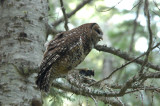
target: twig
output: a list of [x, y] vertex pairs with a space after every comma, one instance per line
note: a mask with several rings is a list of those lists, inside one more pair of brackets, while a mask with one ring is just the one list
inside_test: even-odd
[[95, 106], [98, 106], [98, 104], [95, 98], [91, 95], [91, 97], [94, 101], [95, 102]]
[[123, 95], [126, 91], [128, 88], [132, 86], [132, 82], [133, 84], [137, 79], [137, 77], [135, 76], [133, 77], [124, 84], [119, 92], [119, 95]]
[[96, 8], [96, 4], [95, 6], [95, 9], [99, 12], [105, 12], [109, 11], [114, 8], [124, 0], [120, 0], [117, 4], [110, 8], [106, 10], [99, 10]]
[[131, 40], [129, 51], [130, 52], [134, 51], [133, 50], [134, 41], [134, 37], [136, 32], [137, 26], [137, 21], [139, 14], [140, 9], [142, 2], [142, 0], [140, 0], [138, 4], [137, 10], [136, 13], [136, 18], [134, 20], [133, 26], [133, 30]]
[[147, 4], [146, 2], [147, 7], [146, 5], [147, 11], [147, 24], [149, 35], [149, 45], [148, 50], [150, 53], [150, 51], [152, 47], [152, 41], [153, 37], [152, 32], [150, 25], [150, 14], [148, 8], [148, 0], [146, 0]]
[[[154, 90], [160, 92], [160, 88], [159, 87], [149, 86], [142, 86], [142, 84], [140, 85], [133, 85], [128, 88], [130, 89], [134, 89], [145, 90], [143, 89], [148, 90], [152, 90], [153, 91]], [[109, 87], [113, 89], [120, 89], [124, 86], [121, 84], [106, 84], [108, 88]]]
[[158, 9], [160, 12], [160, 7], [159, 9], [157, 2], [156, 4], [155, 0], [153, 0], [153, 1], [155, 5]]
[[146, 14], [147, 18], [147, 26], [149, 34], [149, 44], [146, 54], [146, 58], [145, 56], [144, 62], [142, 66], [140, 72], [139, 70], [139, 74], [142, 74], [143, 72], [143, 70], [146, 65], [148, 61], [148, 59], [152, 46], [152, 41], [153, 37], [152, 32], [150, 25], [150, 16], [148, 8], [149, 7], [148, 0], [145, 0], [145, 6], [144, 13]]
[[103, 82], [103, 81], [108, 79], [116, 72], [121, 69], [125, 67], [131, 63], [135, 61], [141, 57], [145, 55], [143, 54], [138, 57], [130, 61], [118, 68], [113, 71], [112, 72], [109, 76], [105, 78], [94, 83], [90, 85], [88, 86], [90, 86]]
[[142, 99], [142, 106], [144, 106], [143, 101], [143, 93], [142, 95], [141, 91], [139, 91], [140, 95], [140, 96]]
[[[88, 3], [89, 3], [93, 0], [83, 0], [83, 2], [78, 5], [77, 8], [76, 8], [71, 12], [65, 15], [69, 18], [72, 16], [83, 7]], [[64, 21], [64, 17], [61, 17], [61, 18], [53, 23], [52, 26], [56, 27], [58, 25], [62, 22]]]
[[154, 98], [153, 100], [154, 96], [154, 91], [152, 91], [151, 102], [151, 106], [152, 106], [154, 101], [153, 102]]
[[[118, 49], [113, 48], [109, 47], [108, 47], [105, 45], [99, 45], [95, 46], [95, 49], [98, 49], [96, 50], [106, 52], [113, 54], [122, 58], [128, 61], [131, 61], [135, 59], [135, 57], [131, 56], [125, 52], [123, 52]], [[146, 66], [155, 70], [160, 71], [160, 67], [157, 65], [155, 65], [151, 63], [147, 62]], [[136, 63], [142, 65], [144, 62], [144, 60], [140, 59], [138, 59], [134, 61]], [[152, 46], [152, 50], [159, 46], [160, 44], [160, 43], [156, 43], [158, 44], [153, 47]], [[142, 54], [143, 56], [146, 55], [146, 52]]]
[[[120, 103], [124, 106], [124, 103], [117, 97], [115, 97]], [[111, 88], [107, 87], [106, 87], [110, 92], [114, 92]]]
[[[81, 87], [81, 83], [77, 82], [77, 80], [73, 78], [70, 79], [72, 79], [72, 83], [73, 83], [75, 84], [71, 85], [65, 82], [66, 83], [60, 82], [58, 82], [58, 83], [54, 81], [53, 84], [53, 86], [59, 89], [63, 89], [62, 90], [71, 92], [76, 94], [80, 94], [81, 95], [90, 97], [92, 95], [95, 99], [100, 100], [106, 103], [117, 105], [119, 106], [120, 105], [126, 105], [124, 104], [118, 99], [119, 100], [113, 99], [106, 98], [108, 99], [105, 98], [108, 97], [116, 97], [116, 98], [120, 96], [124, 96], [123, 95], [139, 91], [140, 90], [144, 90], [155, 91], [160, 92], [160, 91], [159, 87], [147, 86], [135, 85], [131, 84], [136, 81], [139, 81], [137, 80], [139, 76], [136, 77], [134, 77], [126, 82], [124, 85], [117, 85], [118, 89], [121, 89], [120, 92], [113, 91], [111, 88], [111, 91], [113, 92], [101, 90], [99, 89], [95, 89], [90, 87], [84, 86], [82, 85]], [[128, 89], [134, 89], [130, 91], [125, 91]], [[77, 86], [74, 86], [75, 85]]]
[[81, 88], [82, 89], [73, 86], [69, 84], [61, 82], [58, 82], [54, 81], [53, 84], [53, 86], [59, 89], [61, 89], [65, 91], [71, 92], [76, 94], [85, 96], [90, 97], [91, 94], [94, 98], [95, 98], [109, 104], [116, 106], [124, 106], [115, 99], [111, 98], [108, 98], [106, 99], [107, 96], [111, 97], [115, 97], [113, 96], [118, 94], [116, 93], [105, 92], [101, 90], [97, 90], [85, 87], [83, 89]]
[[68, 25], [68, 20], [65, 10], [63, 3], [63, 0], [60, 0], [61, 7], [63, 14], [65, 22], [64, 26], [67, 32], [69, 30]]
[[[113, 97], [124, 96], [122, 95], [127, 94], [139, 91], [140, 90], [144, 90], [155, 91], [160, 92], [160, 91], [159, 87], [155, 87], [151, 86], [152, 87], [146, 86], [147, 87], [142, 86], [132, 85], [133, 86], [128, 86], [129, 89], [136, 89], [134, 90], [129, 91], [125, 92], [122, 92], [121, 94], [114, 91], [115, 92], [109, 92], [97, 89], [92, 89], [88, 87], [80, 88], [78, 88], [65, 82], [66, 83], [60, 82], [55, 82], [54, 80], [53, 85], [53, 86], [59, 89], [61, 89], [65, 91], [71, 92], [76, 94], [85, 95], [83, 96], [88, 96], [90, 97], [91, 95], [95, 98], [99, 100], [100, 100], [100, 99], [104, 101], [102, 102], [110, 103], [112, 104], [116, 102], [114, 101], [110, 102], [106, 102], [106, 99], [103, 98], [109, 97]], [[122, 85], [121, 87], [120, 85], [120, 89], [124, 88], [125, 85]], [[126, 82], [134, 81], [133, 80], [133, 79], [130, 80]], [[116, 103], [116, 104], [120, 102], [119, 101], [118, 99]], [[123, 105], [123, 103], [121, 103], [119, 104]], [[76, 83], [75, 81], [74, 83]], [[136, 80], [136, 77], [135, 78]]]
[[144, 2], [141, 0], [139, 0], [139, 2], [133, 6], [131, 10], [134, 9], [138, 4], [138, 6], [142, 4]]
[[159, 93], [160, 92], [159, 89], [153, 88], [137, 88], [139, 89], [135, 89], [130, 91], [126, 91], [125, 94], [128, 94], [136, 92], [140, 90], [142, 90], [153, 91], [151, 92], [155, 91]]
[[[147, 52], [144, 53], [136, 58], [133, 58], [131, 61], [128, 62], [120, 67], [114, 70], [108, 77], [103, 78], [102, 80], [100, 80], [89, 85], [89, 86], [95, 85], [102, 82], [105, 80], [109, 79], [114, 73], [117, 72], [119, 69], [121, 69], [127, 66], [127, 65], [129, 65], [130, 63], [135, 62], [137, 63], [141, 62], [138, 59], [143, 56], [146, 55]], [[158, 46], [160, 45], [160, 43], [159, 43], [152, 48], [151, 48], [151, 50], [155, 49]], [[117, 50], [116, 52], [119, 52], [119, 50]], [[96, 47], [96, 49], [100, 47]], [[142, 62], [142, 65], [144, 62]], [[116, 53], [117, 55], [118, 53]], [[149, 63], [146, 63], [149, 64]], [[158, 71], [159, 71], [159, 68]], [[112, 52], [114, 54], [114, 53]], [[115, 51], [114, 51], [115, 52]], [[124, 53], [123, 53], [124, 54]], [[126, 54], [125, 54], [126, 55]], [[127, 60], [127, 59], [126, 59]], [[137, 61], [138, 61], [138, 62]], [[151, 65], [150, 66], [151, 66]]]
[[156, 15], [160, 16], [159, 14], [152, 10], [152, 12]]
[[[146, 55], [147, 52], [146, 52], [142, 54], [136, 58], [134, 58], [130, 61], [120, 67], [116, 69], [108, 76], [100, 80], [89, 85], [90, 86], [92, 86], [102, 82], [105, 80], [109, 79], [114, 73], [123, 68], [130, 64], [130, 63], [138, 61], [138, 59], [145, 55]], [[152, 48], [150, 49], [152, 50], [156, 48], [156, 47], [160, 45], [160, 43], [159, 43]], [[160, 76], [160, 72], [159, 74], [154, 74], [151, 76], [156, 75], [157, 75], [158, 78]], [[151, 77], [149, 73], [148, 77]], [[142, 63], [143, 63], [143, 62], [142, 61]], [[148, 64], [148, 63], [147, 62], [147, 64]], [[159, 76], [158, 77], [158, 75], [159, 75]]]
[[[144, 53], [136, 58], [133, 59], [120, 67], [116, 69], [107, 77], [103, 78], [103, 79], [89, 85], [90, 86], [95, 85], [104, 81], [105, 80], [109, 79], [112, 75], [120, 69], [121, 69], [125, 67], [131, 63], [137, 61], [140, 57], [144, 56], [147, 52]], [[160, 44], [158, 44], [151, 49], [153, 50], [155, 48], [160, 45]], [[97, 47], [96, 46], [96, 48], [97, 48]]]
[[143, 75], [144, 78], [160, 78], [160, 72], [153, 72], [155, 73], [151, 73]]

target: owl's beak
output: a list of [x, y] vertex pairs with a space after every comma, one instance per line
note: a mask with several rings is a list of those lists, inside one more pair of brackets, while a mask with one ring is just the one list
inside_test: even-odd
[[100, 35], [100, 40], [103, 40], [103, 35]]
[[98, 37], [101, 39], [99, 40], [103, 40], [103, 33], [99, 27], [100, 33], [99, 32]]

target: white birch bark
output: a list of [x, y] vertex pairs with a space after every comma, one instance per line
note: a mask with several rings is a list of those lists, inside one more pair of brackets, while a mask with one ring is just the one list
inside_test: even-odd
[[[29, 105], [36, 106], [41, 106], [41, 95], [35, 84], [35, 77], [37, 76], [36, 71], [34, 71], [39, 65], [43, 55], [44, 45], [46, 33], [46, 28], [45, 23], [47, 23], [47, 17], [48, 9], [47, 0], [4, 0], [3, 6], [1, 3], [0, 10], [0, 106], [31, 106]], [[33, 103], [38, 103], [36, 104]]]

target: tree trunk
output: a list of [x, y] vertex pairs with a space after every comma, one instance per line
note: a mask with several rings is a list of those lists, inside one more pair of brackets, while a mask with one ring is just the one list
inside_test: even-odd
[[45, 26], [47, 22], [48, 9], [47, 0], [0, 0], [1, 1], [0, 10], [0, 78], [0, 106], [9, 106], [7, 105], [16, 106], [30, 106], [28, 105], [37, 106], [41, 106], [41, 94], [39, 90], [35, 84], [35, 78], [37, 75], [37, 71], [36, 71], [39, 65], [43, 55], [44, 49], [44, 45], [46, 33], [46, 26]]
[[103, 70], [102, 71], [103, 77], [106, 77], [110, 75], [113, 70], [112, 57], [110, 56], [111, 57], [107, 56], [107, 58], [104, 58], [103, 63]]

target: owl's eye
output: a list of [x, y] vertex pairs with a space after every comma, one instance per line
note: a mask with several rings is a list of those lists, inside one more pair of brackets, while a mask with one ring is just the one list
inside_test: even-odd
[[101, 34], [101, 31], [99, 29], [95, 29], [95, 31], [99, 34]]

